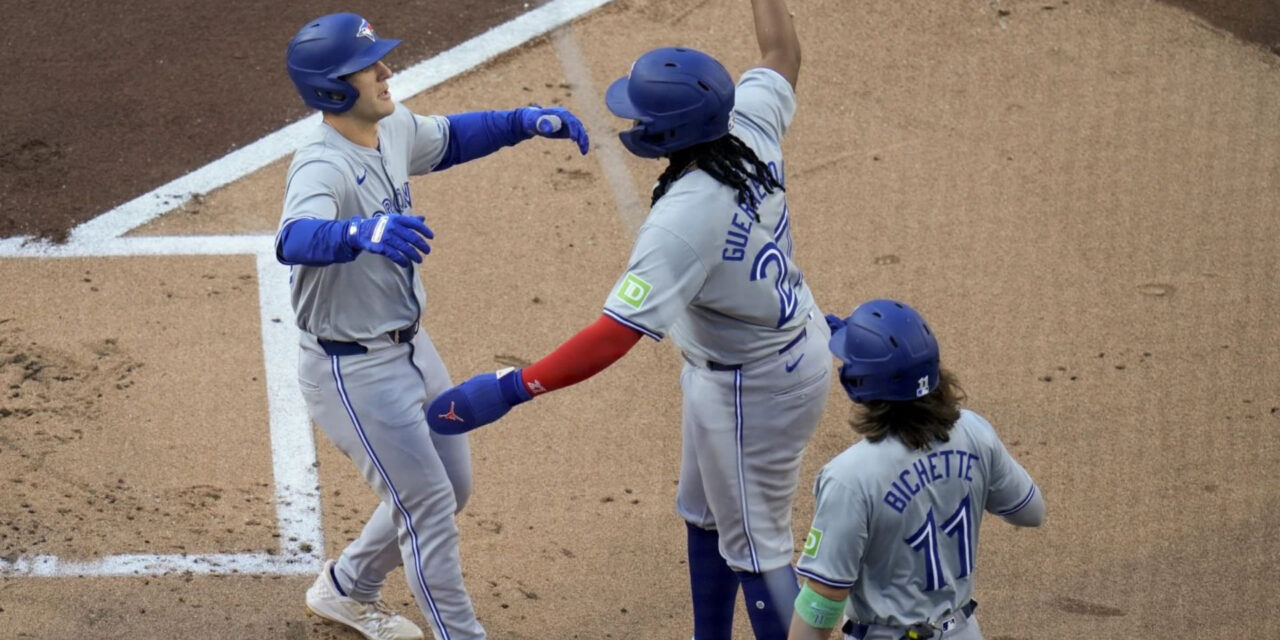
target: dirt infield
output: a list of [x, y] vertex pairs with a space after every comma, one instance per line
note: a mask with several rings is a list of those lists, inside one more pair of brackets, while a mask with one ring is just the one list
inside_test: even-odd
[[1224, 29], [1245, 41], [1259, 44], [1280, 55], [1280, 3], [1249, 0], [1163, 0], [1172, 5], [1184, 8], [1197, 14], [1214, 26]]
[[[7, 100], [0, 138], [0, 238], [25, 234], [62, 240], [70, 227], [164, 183], [305, 115], [281, 65], [283, 44], [306, 19], [327, 12], [359, 9], [379, 30], [408, 40], [387, 58], [394, 69], [435, 54], [546, 0], [486, 0], [482, 2], [381, 2], [362, 9], [330, 0], [318, 3], [281, 3], [266, 17], [257, 5], [217, 5], [187, 1], [154, 4], [146, 10], [122, 11], [113, 5], [87, 3], [70, 14], [40, 5], [12, 15], [0, 56], [2, 68], [25, 70], [15, 77]], [[1249, 42], [1280, 51], [1280, 4], [1266, 0], [1166, 0]], [[1005, 15], [1056, 8], [1058, 2], [992, 1], [990, 10]]]
[[[73, 12], [56, 5], [35, 5], [10, 15], [0, 65], [17, 70], [6, 96], [0, 142], [0, 236], [33, 235], [60, 238], [75, 224], [185, 174], [306, 114], [283, 68], [284, 45], [307, 20], [325, 13], [354, 10], [351, 4], [334, 1], [274, 3], [267, 14], [259, 3], [223, 4], [181, 0], [132, 4], [130, 9], [103, 3], [78, 3]], [[499, 0], [456, 3], [437, 0], [425, 2], [379, 2], [360, 8], [363, 16], [384, 33], [413, 35], [388, 57], [388, 63], [400, 68], [444, 50], [545, 1]]]
[[[1272, 319], [1280, 303], [1280, 59], [1261, 44], [1277, 41], [1274, 5], [1206, 19], [1157, 2], [1093, 0], [934, 2], [793, 2], [805, 53], [796, 123], [786, 142], [798, 261], [824, 310], [842, 312], [869, 297], [893, 296], [921, 308], [941, 336], [945, 361], [1045, 491], [1050, 521], [1039, 530], [1017, 530], [992, 520], [983, 530], [976, 591], [984, 633], [994, 639], [1141, 638], [1157, 632], [1200, 638], [1268, 637], [1280, 590], [1270, 577], [1280, 568], [1280, 472], [1270, 462], [1280, 451], [1280, 337]], [[317, 431], [314, 448], [320, 549], [281, 533], [273, 465], [300, 452], [273, 440], [272, 366], [293, 364], [270, 340], [289, 318], [263, 296], [279, 291], [288, 273], [226, 237], [274, 232], [287, 160], [282, 159], [129, 233], [139, 255], [0, 258], [0, 485], [0, 568], [40, 557], [80, 563], [118, 554], [252, 554], [274, 570], [248, 574], [145, 571], [123, 577], [39, 577], [0, 570], [0, 638], [356, 638], [304, 615], [301, 595], [313, 576], [288, 570], [289, 560], [333, 555], [357, 534], [375, 501], [352, 467]], [[650, 186], [660, 167], [624, 156], [620, 176], [604, 169], [616, 122], [600, 115], [600, 92], [639, 52], [678, 42], [716, 53], [735, 74], [756, 61], [748, 13], [742, 0], [621, 0], [406, 103], [421, 113], [443, 113], [537, 102], [569, 106], [586, 118], [596, 150], [582, 158], [559, 141], [538, 141], [413, 182], [413, 194], [438, 236], [423, 271], [430, 302], [424, 320], [454, 377], [538, 358], [593, 318], [628, 255], [631, 223], [618, 203]], [[480, 617], [493, 638], [687, 638], [691, 627], [682, 528], [673, 506], [679, 452], [678, 358], [668, 344], [645, 341], [615, 367], [577, 387], [543, 397], [473, 436], [475, 495], [459, 519], [464, 571]], [[87, 166], [66, 193], [60, 223], [13, 196], [38, 182], [4, 164], [0, 233], [62, 234], [67, 225], [180, 174], [163, 144], [149, 152], [110, 156], [111, 179]], [[300, 116], [284, 74], [262, 68], [263, 113], [234, 112], [242, 137], [180, 152], [188, 169]], [[370, 20], [416, 55], [444, 47], [441, 4], [378, 6]], [[837, 390], [805, 459], [801, 483], [851, 441], [844, 397]], [[311, 8], [296, 5], [236, 32], [271, 60]], [[92, 41], [104, 60], [125, 60], [152, 38], [198, 23], [174, 7], [142, 17], [136, 49], [110, 58], [112, 43]], [[391, 603], [424, 626], [398, 571], [387, 586]], [[159, 118], [135, 135], [145, 139], [191, 126]], [[0, 144], [45, 135], [43, 128], [10, 124]], [[806, 530], [813, 499], [799, 497], [794, 528]], [[208, 252], [178, 241], [213, 236]], [[507, 3], [487, 17], [506, 17], [522, 3]], [[1236, 19], [1240, 40], [1218, 29]], [[62, 94], [67, 77], [45, 74]], [[740, 611], [738, 635], [751, 637]]]

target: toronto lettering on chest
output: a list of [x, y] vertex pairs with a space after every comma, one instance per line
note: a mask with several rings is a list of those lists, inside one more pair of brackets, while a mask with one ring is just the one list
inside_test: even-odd
[[909, 466], [898, 473], [883, 497], [883, 501], [897, 512], [901, 514], [912, 499], [926, 486], [932, 483], [952, 478], [972, 483], [974, 466], [979, 460], [979, 456], [962, 450], [942, 450], [932, 452], [918, 458]]
[[374, 188], [374, 192], [368, 192], [367, 196], [378, 202], [380, 210], [371, 213], [370, 215], [377, 215], [385, 213], [398, 214], [409, 214], [412, 210], [412, 199], [409, 182], [405, 180], [400, 188], [389, 189], [387, 185], [380, 182], [364, 182], [364, 188], [369, 189], [371, 184], [380, 185]]

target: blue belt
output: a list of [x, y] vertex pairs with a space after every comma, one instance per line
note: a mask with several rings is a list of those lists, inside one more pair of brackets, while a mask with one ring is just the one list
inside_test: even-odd
[[[706, 361], [706, 368], [715, 371], [736, 371], [741, 369], [745, 365], [741, 364], [725, 364], [712, 361]], [[777, 351], [779, 355], [784, 354], [794, 347], [806, 337], [807, 333], [807, 327], [799, 332], [795, 338], [794, 338]]]
[[[910, 627], [905, 627], [906, 633], [901, 637], [905, 640], [923, 640], [937, 636], [933, 628], [926, 625], [917, 625]], [[848, 619], [842, 629], [844, 633], [860, 640], [865, 637], [869, 630], [870, 626], [866, 624], [856, 623]], [[967, 619], [973, 614], [977, 606], [976, 600], [971, 600], [963, 606], [960, 613]]]
[[[368, 353], [368, 348], [359, 342], [346, 342], [329, 340], [317, 338], [317, 342], [328, 356], [343, 356]], [[411, 326], [400, 330], [387, 332], [385, 335], [395, 344], [408, 343], [415, 337], [419, 326], [417, 322]]]

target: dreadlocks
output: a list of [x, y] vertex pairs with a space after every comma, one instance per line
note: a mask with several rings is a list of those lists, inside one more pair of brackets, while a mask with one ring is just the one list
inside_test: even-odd
[[695, 165], [719, 182], [735, 189], [737, 193], [736, 198], [739, 205], [754, 211], [758, 200], [749, 182], [754, 182], [762, 186], [765, 192], [770, 194], [777, 190], [785, 190], [783, 186], [768, 168], [747, 145], [734, 135], [726, 135], [717, 139], [672, 152], [668, 166], [660, 176], [652, 194], [651, 206], [667, 193], [670, 187], [690, 166]]

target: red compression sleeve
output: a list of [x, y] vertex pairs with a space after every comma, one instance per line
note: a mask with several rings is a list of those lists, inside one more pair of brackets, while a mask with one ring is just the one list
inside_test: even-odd
[[626, 354], [642, 336], [640, 332], [625, 326], [603, 314], [596, 322], [580, 331], [543, 359], [523, 369], [522, 374], [526, 387], [533, 396], [581, 382], [606, 368]]

